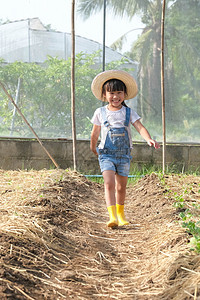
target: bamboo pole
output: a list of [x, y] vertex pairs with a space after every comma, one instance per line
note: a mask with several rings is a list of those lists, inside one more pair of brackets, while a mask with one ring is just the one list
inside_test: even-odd
[[2, 82], [0, 82], [0, 85], [7, 96], [11, 101], [21, 116], [22, 118], [31, 130], [35, 136], [41, 146], [46, 153], [52, 161], [56, 167], [57, 168], [59, 168], [58, 164], [56, 162], [45, 147], [36, 133], [21, 111], [18, 106], [15, 102], [12, 96], [10, 95]]
[[103, 13], [103, 50], [102, 65], [102, 71], [105, 71], [105, 55], [106, 57], [105, 51], [106, 51], [105, 47], [106, 31], [106, 0], [104, 0]]
[[163, 141], [162, 160], [162, 166], [163, 174], [165, 174], [166, 156], [166, 129], [165, 110], [165, 98], [164, 71], [164, 33], [165, 15], [165, 10], [166, 2], [167, 1], [163, 0], [162, 10], [161, 29], [161, 89], [162, 107], [162, 119]]
[[72, 126], [72, 130], [73, 150], [73, 159], [74, 169], [75, 171], [77, 167], [76, 162], [76, 131], [75, 112], [75, 24], [75, 0], [72, 0], [71, 9], [71, 41], [72, 45], [71, 50], [71, 110]]

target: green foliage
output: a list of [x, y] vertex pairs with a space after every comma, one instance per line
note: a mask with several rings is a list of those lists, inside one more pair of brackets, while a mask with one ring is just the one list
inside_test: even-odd
[[[18, 105], [21, 110], [29, 122], [36, 131], [40, 137], [51, 138], [63, 137], [67, 138], [71, 138], [71, 59], [66, 60], [55, 58], [49, 56], [43, 65], [32, 63], [15, 62], [10, 64], [5, 64], [3, 60], [0, 61], [0, 80], [5, 84], [8, 91], [13, 98], [15, 98], [16, 91], [19, 77], [21, 78], [20, 95]], [[77, 138], [90, 138], [91, 125], [90, 120], [96, 108], [101, 105], [100, 101], [94, 98], [90, 88], [93, 77], [102, 70], [95, 64], [99, 56], [99, 52], [89, 55], [82, 53], [77, 54], [75, 60], [75, 82], [76, 116]], [[1, 136], [10, 134], [10, 128], [13, 118], [13, 106], [9, 101], [3, 90], [0, 90], [0, 124]], [[15, 115], [15, 123], [14, 136], [20, 136], [32, 137], [32, 134], [19, 115]], [[120, 61], [110, 63], [106, 68], [118, 68], [125, 63], [125, 59]]]
[[186, 206], [185, 205], [184, 199], [182, 195], [178, 195], [176, 192], [174, 197], [175, 201], [173, 205], [175, 208], [182, 209]]
[[190, 238], [190, 242], [189, 244], [191, 248], [189, 249], [196, 251], [198, 253], [200, 253], [200, 221], [198, 222], [192, 221], [188, 221], [190, 222], [183, 222], [182, 226], [184, 227], [182, 228], [186, 228], [186, 230], [192, 237]]
[[185, 228], [190, 237], [190, 241], [189, 243], [190, 249], [196, 251], [194, 252], [200, 253], [200, 221], [199, 217], [200, 213], [200, 204], [197, 202], [193, 202], [192, 204], [184, 199], [184, 194], [188, 194], [189, 195], [192, 191], [192, 187], [188, 187], [190, 188], [185, 189], [183, 194], [177, 195], [179, 194], [175, 193], [174, 196], [175, 201], [173, 205], [179, 212], [180, 210], [179, 217], [181, 218], [182, 222], [182, 227]]

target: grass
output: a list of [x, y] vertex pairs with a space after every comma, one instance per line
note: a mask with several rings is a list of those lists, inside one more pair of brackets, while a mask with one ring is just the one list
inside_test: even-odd
[[[128, 179], [128, 183], [134, 184], [135, 183], [142, 177], [149, 174], [154, 173], [158, 174], [160, 178], [160, 180], [164, 180], [163, 178], [163, 174], [162, 167], [157, 165], [148, 164], [136, 165], [132, 164], [131, 167], [129, 174], [130, 176]], [[190, 170], [184, 171], [184, 168], [181, 166], [173, 164], [166, 166], [166, 169], [165, 174], [176, 174], [200, 176], [200, 170], [199, 168], [195, 170], [191, 168]], [[91, 174], [85, 176], [90, 180], [98, 183], [103, 184], [103, 180], [102, 175], [100, 175]]]

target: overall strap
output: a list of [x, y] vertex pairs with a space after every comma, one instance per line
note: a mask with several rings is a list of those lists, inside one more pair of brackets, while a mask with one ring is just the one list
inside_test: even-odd
[[102, 107], [101, 108], [101, 112], [103, 120], [105, 127], [109, 127], [110, 124], [109, 123], [106, 116], [106, 107], [104, 106]]
[[130, 120], [130, 115], [131, 111], [130, 107], [126, 107], [126, 118], [124, 124], [124, 126], [128, 127]]

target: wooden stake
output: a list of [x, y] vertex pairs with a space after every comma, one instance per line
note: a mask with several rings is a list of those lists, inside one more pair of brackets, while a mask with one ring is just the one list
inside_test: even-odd
[[77, 167], [76, 164], [76, 131], [75, 112], [75, 28], [74, 24], [75, 24], [74, 18], [75, 20], [74, 14], [75, 16], [75, 0], [72, 0], [71, 11], [71, 41], [72, 45], [71, 50], [71, 112], [72, 126], [72, 130], [73, 150], [73, 159], [74, 169], [75, 171]]
[[166, 134], [165, 115], [165, 95], [164, 76], [164, 30], [165, 14], [165, 10], [166, 2], [167, 1], [163, 0], [162, 14], [161, 25], [161, 88], [162, 106], [162, 119], [163, 137], [163, 149], [162, 162], [163, 174], [165, 174], [166, 156]]
[[21, 111], [18, 106], [15, 102], [11, 95], [10, 95], [5, 87], [1, 81], [0, 84], [0, 85], [5, 93], [11, 101], [23, 119], [28, 126], [31, 130], [35, 136], [41, 146], [46, 153], [52, 161], [56, 167], [57, 168], [59, 168], [58, 164], [56, 162], [47, 150], [36, 133], [27, 120]]

